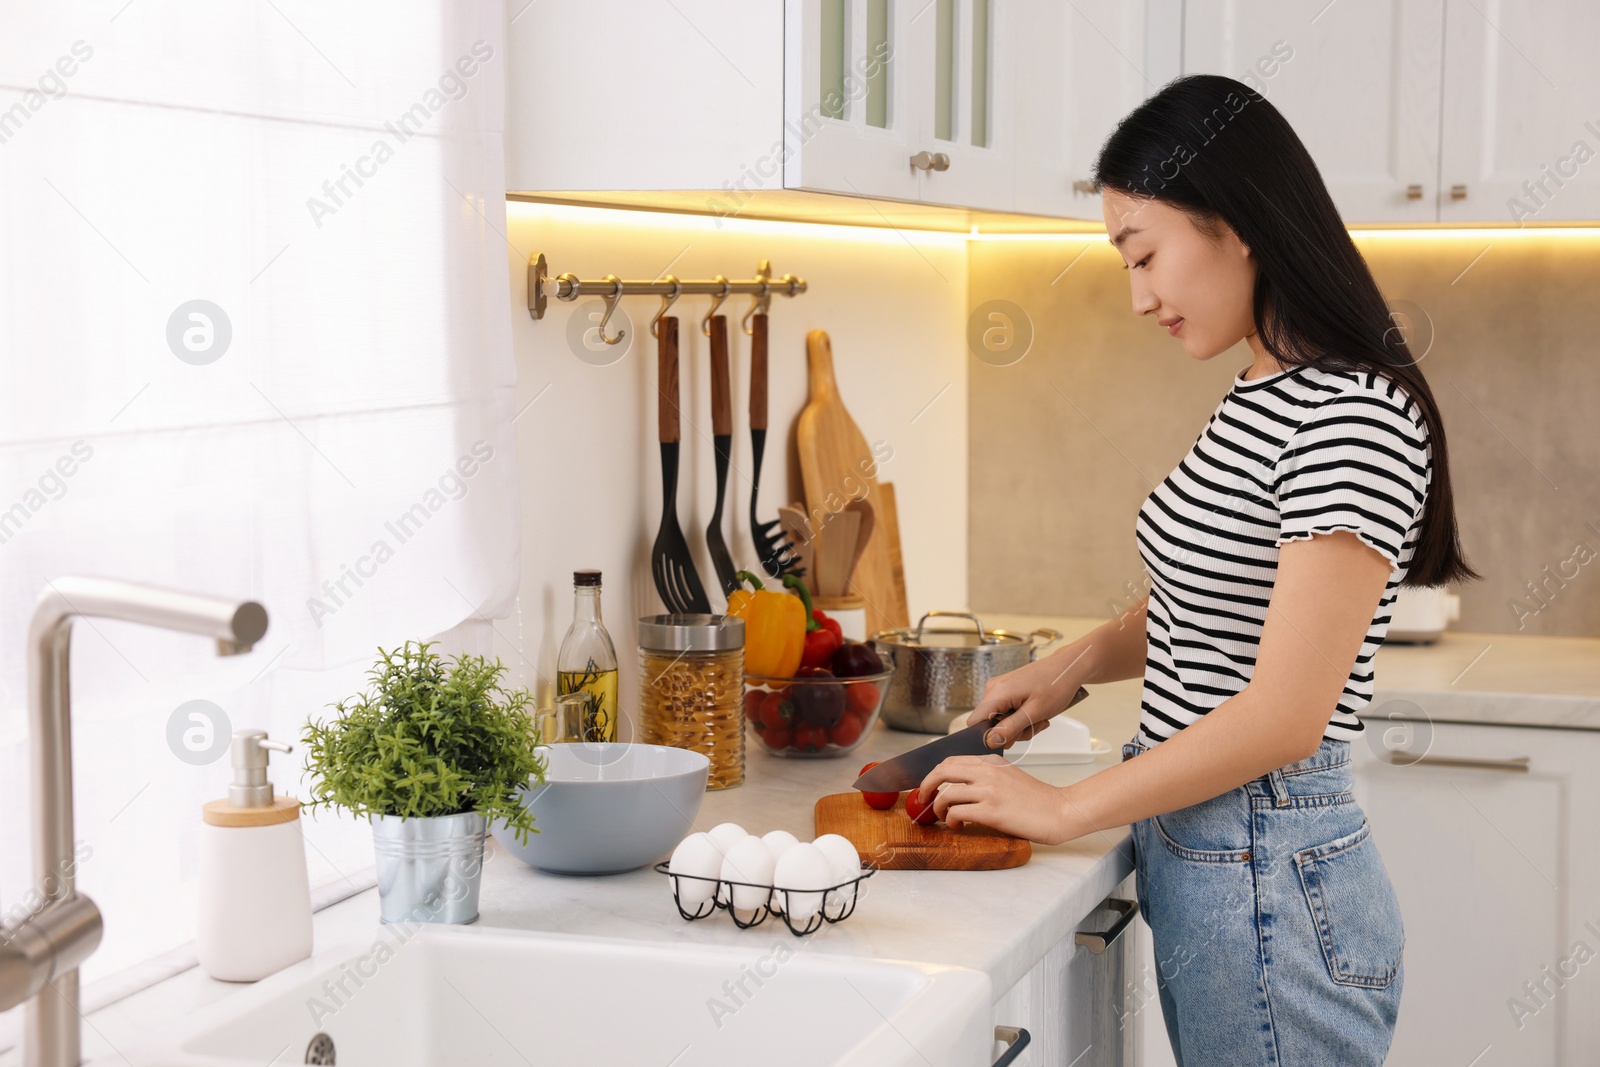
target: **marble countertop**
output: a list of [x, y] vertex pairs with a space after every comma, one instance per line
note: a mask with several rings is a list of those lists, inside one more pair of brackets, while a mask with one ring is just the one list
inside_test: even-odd
[[[648, 941], [695, 941], [749, 949], [753, 959], [783, 944], [795, 949], [881, 959], [910, 960], [974, 968], [990, 975], [996, 1001], [1133, 873], [1133, 856], [1129, 830], [1125, 826], [1058, 846], [1036, 845], [1027, 865], [1004, 871], [881, 871], [862, 884], [858, 907], [848, 919], [798, 939], [778, 919], [741, 931], [723, 911], [690, 923], [678, 916], [666, 878], [648, 868], [606, 877], [558, 876], [530, 869], [489, 841], [481, 890], [479, 925]], [[751, 747], [743, 785], [706, 794], [693, 826], [700, 831], [731, 820], [756, 833], [785, 828], [804, 841], [813, 838], [812, 806], [823, 794], [848, 791], [862, 763], [898, 754], [932, 737], [887, 729], [880, 723], [850, 756], [837, 759], [784, 759]], [[251, 986], [217, 981], [193, 967], [88, 1014], [82, 1033], [85, 1060], [118, 1056], [196, 1011]], [[1098, 741], [1113, 748], [1092, 763], [1030, 767], [1030, 771], [1055, 784], [1069, 784], [1120, 761], [1120, 746], [1137, 729], [1137, 682], [1103, 687], [1073, 710]], [[361, 891], [314, 914], [314, 953], [378, 934], [378, 895], [374, 888]], [[0, 1067], [20, 1063], [19, 1048], [0, 1053]]]
[[[1414, 718], [1482, 724], [1600, 730], [1600, 639], [1447, 631], [1437, 642], [1425, 645], [1384, 644], [1375, 656], [1375, 698], [1361, 716]], [[984, 613], [981, 617], [985, 627], [1026, 631], [1048, 626], [1074, 638], [1099, 626], [1105, 619]], [[1134, 688], [1134, 722], [1137, 726], [1138, 688]], [[1096, 694], [1118, 687], [1095, 687]]]
[[[741, 931], [722, 912], [690, 924], [676, 914], [665, 878], [648, 869], [607, 877], [563, 877], [535, 871], [489, 844], [480, 904], [482, 925], [652, 941], [692, 939], [765, 953], [781, 943], [825, 953], [930, 962], [974, 968], [990, 974], [996, 1000], [1132, 873], [1132, 851], [1126, 827], [1059, 846], [1035, 846], [1031, 862], [1013, 870], [986, 872], [881, 871], [864, 884], [856, 914], [801, 940], [776, 921]], [[1600, 639], [1450, 633], [1431, 646], [1386, 645], [1378, 653], [1375, 713], [1415, 713], [1394, 701], [1409, 701], [1433, 719], [1600, 730]], [[861, 763], [894, 755], [928, 738], [879, 726], [850, 757], [834, 760], [781, 759], [753, 749], [748, 756], [745, 784], [707, 794], [694, 824], [697, 830], [733, 820], [756, 832], [785, 828], [805, 841], [813, 836], [812, 805], [822, 794], [847, 791]], [[85, 1058], [113, 1056], [200, 1008], [250, 987], [208, 979], [197, 967], [192, 967], [89, 1014], [83, 1032]], [[1097, 687], [1073, 712], [1111, 752], [1092, 763], [1028, 768], [1047, 782], [1068, 785], [1120, 760], [1120, 745], [1137, 730], [1141, 682], [1132, 680]], [[366, 889], [316, 913], [313, 922], [316, 952], [376, 934], [378, 906], [376, 889]], [[1027, 616], [984, 613], [985, 626], [1027, 631], [1045, 625], [1074, 638], [1101, 624], [1101, 618]], [[0, 1067], [21, 1062], [19, 1048], [0, 1054]]]

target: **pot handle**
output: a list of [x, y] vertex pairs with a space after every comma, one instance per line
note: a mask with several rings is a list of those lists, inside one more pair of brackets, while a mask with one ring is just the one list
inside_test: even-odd
[[[922, 640], [923, 630], [927, 621], [931, 617], [948, 617], [963, 618], [971, 621], [977, 629], [981, 644], [991, 644], [996, 643], [996, 639], [990, 637], [979, 619], [972, 613], [933, 610], [926, 613], [920, 620], [916, 630], [916, 640], [919, 645]], [[1055, 639], [1059, 640], [1061, 635], [1057, 634]]]
[[[1059, 631], [1046, 627], [1042, 627], [1032, 632], [1030, 636], [1034, 643], [1033, 650], [1035, 655], [1040, 652], [1053, 646], [1061, 641], [1064, 635]], [[1039, 643], [1042, 639], [1043, 643]]]

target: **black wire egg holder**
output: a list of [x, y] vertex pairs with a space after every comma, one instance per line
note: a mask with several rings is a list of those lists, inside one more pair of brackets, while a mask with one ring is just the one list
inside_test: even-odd
[[[854, 912], [859, 896], [859, 884], [877, 872], [873, 865], [863, 865], [860, 875], [839, 884], [820, 889], [792, 889], [760, 884], [672, 872], [669, 861], [660, 861], [652, 869], [671, 878], [675, 906], [683, 919], [693, 921], [708, 917], [718, 910], [726, 910], [737, 926], [744, 930], [759, 926], [769, 917], [778, 916], [796, 937], [813, 933], [824, 925], [843, 921]], [[749, 919], [742, 918], [732, 903], [732, 888], [737, 886], [767, 891], [767, 897], [759, 908], [752, 912]], [[680, 879], [714, 883], [711, 895], [693, 911], [684, 906], [680, 893]], [[822, 895], [817, 911], [807, 917], [803, 926], [796, 926], [791, 914], [789, 893]], [[782, 911], [774, 911], [772, 905], [774, 896], [782, 893]], [[830, 899], [841, 903], [830, 913], [829, 906]], [[724, 886], [728, 892], [724, 900]]]

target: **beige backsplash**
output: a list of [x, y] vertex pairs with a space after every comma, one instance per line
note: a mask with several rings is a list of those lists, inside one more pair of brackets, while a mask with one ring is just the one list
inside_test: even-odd
[[[1134, 538], [1135, 515], [1145, 496], [1180, 460], [1250, 354], [1245, 344], [1206, 363], [1195, 362], [1149, 318], [1135, 317], [1121, 257], [1101, 238], [1094, 241], [974, 241], [969, 244], [969, 308], [1004, 299], [1023, 309], [1035, 334], [1025, 357], [1006, 367], [971, 359], [969, 386], [969, 598], [975, 610], [1106, 617], [1144, 593], [1147, 581]], [[1458, 517], [1467, 558], [1485, 579], [1452, 589], [1462, 597], [1460, 631], [1600, 636], [1600, 362], [1594, 354], [1600, 329], [1600, 231], [1575, 236], [1362, 237], [1358, 241], [1392, 307], [1412, 321], [1414, 346], [1433, 335], [1424, 366], [1447, 426]]]

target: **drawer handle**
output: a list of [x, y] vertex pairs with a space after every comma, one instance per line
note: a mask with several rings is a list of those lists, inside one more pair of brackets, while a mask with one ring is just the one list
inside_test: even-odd
[[1007, 1048], [991, 1067], [1006, 1067], [1013, 1063], [1030, 1042], [1030, 1036], [1027, 1030], [1019, 1027], [996, 1026], [994, 1031], [995, 1039], [1007, 1043]]
[[1087, 948], [1095, 955], [1103, 954], [1122, 934], [1131, 923], [1138, 912], [1138, 902], [1108, 897], [1103, 906], [1122, 912], [1109, 930], [1102, 932], [1076, 932], [1074, 936], [1075, 944]]
[[1499, 758], [1448, 757], [1425, 754], [1414, 757], [1403, 751], [1389, 751], [1385, 758], [1390, 765], [1403, 767], [1416, 765], [1461, 767], [1526, 773], [1531, 771], [1531, 758], [1526, 756]]

